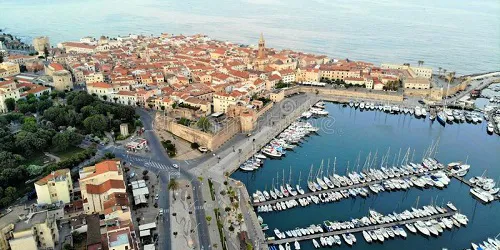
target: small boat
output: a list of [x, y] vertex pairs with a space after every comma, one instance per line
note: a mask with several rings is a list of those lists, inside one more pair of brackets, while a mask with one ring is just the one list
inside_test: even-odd
[[457, 211], [457, 208], [450, 202], [448, 202], [447, 205], [451, 210], [456, 211]]
[[317, 241], [316, 239], [312, 239], [313, 245], [315, 248], [319, 248], [320, 246], [320, 245]]
[[300, 250], [301, 248], [299, 242], [296, 240], [295, 239], [294, 246], [296, 250]]
[[439, 111], [437, 115], [437, 118], [438, 122], [444, 126], [447, 122], [447, 117], [444, 111]]
[[494, 132], [494, 126], [492, 122], [488, 122], [487, 128], [487, 132], [491, 134], [492, 133]]
[[291, 250], [291, 247], [289, 242], [286, 242], [285, 245], [285, 249], [287, 250]]
[[369, 234], [365, 231], [362, 232], [364, 238], [367, 243], [371, 243], [372, 241], [372, 239]]

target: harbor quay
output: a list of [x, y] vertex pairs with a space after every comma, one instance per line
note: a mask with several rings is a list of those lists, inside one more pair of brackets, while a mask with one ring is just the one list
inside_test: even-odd
[[418, 221], [424, 221], [443, 218], [447, 218], [451, 217], [457, 213], [456, 211], [446, 211], [448, 212], [428, 216], [410, 219], [402, 221], [372, 225], [368, 226], [358, 227], [350, 229], [340, 230], [335, 231], [316, 234], [312, 234], [298, 237], [287, 238], [281, 239], [270, 239], [266, 242], [271, 245], [277, 245], [297, 241], [301, 241], [314, 239], [318, 238], [344, 234], [347, 233], [355, 233], [364, 231], [369, 230], [373, 230], [395, 226], [403, 225], [411, 223], [414, 223]]

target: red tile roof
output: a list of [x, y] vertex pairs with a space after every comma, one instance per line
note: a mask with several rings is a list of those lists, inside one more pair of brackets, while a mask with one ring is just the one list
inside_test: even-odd
[[115, 180], [111, 179], [104, 182], [98, 185], [88, 184], [86, 184], [86, 187], [87, 193], [92, 194], [102, 194], [110, 190], [111, 189], [125, 189], [125, 185], [123, 180]]

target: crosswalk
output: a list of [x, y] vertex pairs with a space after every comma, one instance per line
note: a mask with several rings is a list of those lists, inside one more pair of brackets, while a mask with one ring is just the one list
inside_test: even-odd
[[165, 170], [170, 168], [170, 167], [162, 163], [151, 161], [150, 162], [146, 162], [145, 165], [146, 166], [154, 168], [161, 169]]

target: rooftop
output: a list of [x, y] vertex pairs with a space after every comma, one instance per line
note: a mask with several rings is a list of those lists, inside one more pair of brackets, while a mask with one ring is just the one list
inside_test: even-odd
[[48, 214], [48, 212], [47, 211], [43, 211], [41, 212], [35, 213], [31, 215], [31, 216], [28, 220], [22, 221], [19, 222], [15, 224], [14, 231], [24, 231], [30, 229], [35, 225], [43, 223], [47, 220]]

